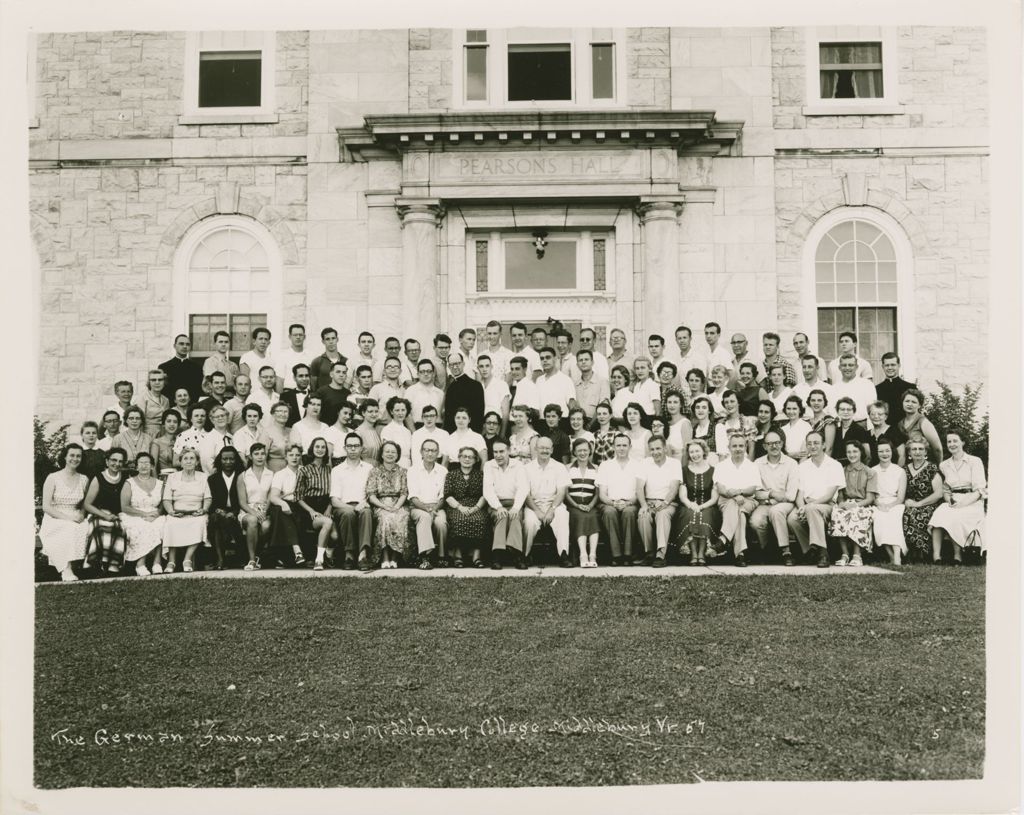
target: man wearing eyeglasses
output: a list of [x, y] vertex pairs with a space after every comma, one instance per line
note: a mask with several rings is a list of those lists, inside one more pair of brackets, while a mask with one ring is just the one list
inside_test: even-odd
[[780, 431], [773, 429], [765, 433], [763, 443], [767, 453], [754, 462], [760, 472], [763, 488], [755, 491], [754, 497], [758, 504], [749, 518], [749, 523], [756, 533], [762, 554], [766, 551], [769, 538], [769, 525], [773, 531], [785, 566], [794, 566], [789, 544], [789, 528], [787, 522], [788, 515], [794, 509], [799, 483], [798, 465], [796, 461], [783, 453], [783, 437]]
[[734, 389], [738, 379], [738, 374], [741, 364], [748, 362], [757, 366], [757, 372], [760, 373], [760, 367], [748, 351], [748, 342], [746, 336], [740, 333], [732, 335], [730, 343], [733, 356], [729, 364], [731, 368], [729, 385], [730, 389]]
[[366, 482], [373, 466], [362, 460], [363, 441], [354, 431], [345, 437], [344, 443], [346, 459], [332, 469], [330, 493], [336, 527], [338, 531], [340, 544], [345, 554], [343, 569], [352, 570], [358, 561], [360, 570], [368, 570], [370, 566], [368, 556], [372, 532], [372, 511], [366, 499]]

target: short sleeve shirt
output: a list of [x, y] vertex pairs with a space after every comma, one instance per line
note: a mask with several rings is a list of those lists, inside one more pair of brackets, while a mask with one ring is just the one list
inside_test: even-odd
[[676, 495], [669, 493], [673, 481], [678, 489], [678, 484], [682, 479], [682, 471], [680, 462], [667, 456], [661, 465], [656, 464], [653, 458], [649, 457], [640, 462], [638, 477], [645, 482], [644, 493], [648, 499], [671, 501]]

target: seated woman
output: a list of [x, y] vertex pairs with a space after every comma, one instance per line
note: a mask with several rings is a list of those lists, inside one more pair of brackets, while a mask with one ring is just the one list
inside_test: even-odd
[[900, 565], [907, 548], [903, 527], [904, 502], [907, 488], [906, 472], [894, 462], [893, 441], [884, 435], [877, 439], [875, 448], [879, 463], [872, 468], [875, 473], [878, 492], [874, 508], [873, 529], [876, 547], [888, 549], [892, 565]]
[[[206, 408], [196, 404], [189, 407], [188, 418], [190, 426], [185, 430], [179, 433], [174, 444], [174, 465], [179, 468], [183, 468], [181, 461], [182, 456], [185, 450], [190, 449], [195, 450], [198, 456], [200, 444], [207, 434], [205, 427], [207, 415]], [[201, 470], [201, 464], [196, 467]]]
[[44, 482], [42, 493], [42, 506], [44, 514], [38, 535], [42, 544], [42, 551], [54, 568], [60, 573], [62, 581], [69, 582], [78, 580], [71, 566], [72, 562], [84, 560], [89, 530], [83, 506], [89, 479], [78, 471], [82, 461], [83, 447], [75, 443], [64, 446], [58, 459], [61, 469], [47, 476]]
[[835, 566], [863, 566], [862, 551], [872, 551], [872, 539], [873, 507], [878, 491], [876, 473], [867, 467], [863, 460], [863, 450], [860, 443], [850, 439], [846, 444], [845, 456], [847, 463], [844, 468], [845, 486], [838, 491], [836, 505], [832, 512], [830, 522], [830, 533], [837, 538], [842, 550], [842, 554]]
[[192, 572], [194, 554], [197, 547], [207, 542], [207, 513], [212, 502], [207, 479], [198, 469], [198, 451], [189, 447], [180, 454], [181, 470], [170, 474], [167, 479], [163, 495], [163, 505], [167, 518], [164, 529], [163, 546], [167, 561], [163, 573], [173, 573], [177, 567], [178, 548], [186, 548], [182, 568], [184, 572]]
[[[136, 475], [125, 480], [120, 496], [121, 506], [120, 520], [127, 536], [125, 562], [134, 562], [136, 575], [162, 574], [161, 549], [165, 519], [162, 511], [163, 483], [154, 474], [154, 460], [152, 454], [141, 452], [136, 458], [135, 465]], [[152, 556], [151, 569], [146, 566], [148, 556]]]
[[943, 482], [937, 466], [926, 459], [928, 446], [923, 437], [908, 440], [906, 447], [909, 458], [907, 469], [907, 487], [904, 505], [903, 528], [908, 550], [908, 560], [923, 563], [931, 559], [931, 534], [930, 521], [937, 504], [943, 499]]
[[80, 433], [82, 452], [81, 463], [78, 468], [78, 473], [90, 479], [99, 474], [105, 468], [105, 451], [99, 447], [99, 425], [93, 421], [86, 421], [81, 426]]
[[266, 465], [267, 450], [265, 444], [256, 441], [249, 449], [249, 465], [243, 472], [237, 482], [239, 517], [245, 537], [249, 559], [244, 569], [249, 571], [261, 568], [259, 556], [269, 536], [271, 525], [269, 509], [269, 497], [274, 476]]
[[299, 507], [306, 512], [317, 539], [317, 546], [314, 567], [314, 571], [322, 571], [326, 564], [333, 565], [334, 544], [337, 540], [337, 533], [333, 519], [330, 496], [331, 480], [331, 468], [328, 445], [325, 439], [319, 437], [312, 440], [307, 452], [307, 463], [300, 467], [297, 474], [295, 490], [295, 500]]
[[120, 521], [121, 503], [121, 491], [124, 481], [122, 470], [126, 464], [127, 454], [121, 447], [111, 447], [106, 456], [106, 469], [91, 481], [85, 496], [84, 507], [90, 518], [91, 530], [85, 558], [85, 565], [100, 572], [116, 574], [124, 563], [126, 541], [124, 531]]
[[983, 555], [986, 551], [985, 536], [985, 515], [984, 502], [987, 492], [987, 484], [982, 460], [964, 451], [964, 432], [956, 428], [952, 428], [946, 432], [946, 442], [950, 457], [942, 461], [939, 468], [944, 479], [943, 502], [939, 504], [929, 522], [932, 538], [932, 558], [934, 563], [940, 563], [943, 532], [951, 539], [953, 546], [953, 565], [961, 565], [963, 547], [978, 547]]
[[173, 409], [168, 409], [163, 413], [161, 423], [161, 430], [153, 440], [149, 451], [154, 460], [154, 473], [163, 479], [176, 469], [174, 465], [174, 446], [177, 438], [181, 420], [178, 413]]
[[605, 461], [614, 458], [614, 436], [617, 432], [612, 423], [612, 410], [607, 400], [598, 404], [595, 410], [593, 464], [598, 466]]
[[636, 402], [630, 402], [623, 413], [626, 424], [625, 434], [629, 437], [631, 442], [630, 453], [630, 458], [635, 461], [642, 461], [647, 455], [647, 442], [651, 435], [649, 430], [644, 426], [647, 421], [647, 415], [640, 404]]
[[125, 451], [128, 458], [124, 469], [126, 475], [134, 472], [134, 463], [139, 453], [143, 452], [149, 455], [154, 438], [144, 431], [145, 414], [141, 407], [133, 405], [126, 409], [123, 415], [123, 424], [120, 433], [113, 438], [111, 447], [119, 447]]
[[794, 394], [785, 398], [783, 411], [785, 416], [785, 421], [778, 426], [784, 436], [786, 455], [800, 463], [807, 456], [806, 443], [806, 436], [812, 429], [809, 423], [802, 418], [804, 413], [804, 406], [800, 397]]
[[402, 396], [392, 396], [386, 403], [387, 414], [391, 417], [389, 423], [380, 428], [379, 432], [382, 442], [391, 441], [403, 452], [398, 462], [401, 467], [408, 471], [412, 464], [411, 457], [412, 433], [405, 424], [411, 408], [411, 403]]
[[273, 474], [271, 490], [269, 496], [271, 524], [270, 541], [267, 556], [276, 565], [284, 566], [288, 559], [286, 553], [292, 552], [291, 562], [298, 567], [306, 563], [300, 544], [299, 530], [301, 522], [299, 518], [301, 510], [295, 498], [295, 487], [303, 452], [300, 445], [291, 444], [287, 449], [285, 455], [286, 466]]
[[[511, 430], [509, 441], [509, 456], [524, 464], [531, 460], [535, 457], [536, 444], [539, 434], [529, 425], [529, 408], [524, 405], [514, 405], [510, 412]], [[458, 464], [457, 459], [449, 459], [449, 469], [454, 469]], [[447, 446], [441, 452], [447, 455], [449, 450]], [[459, 451], [455, 450], [456, 456]]]
[[924, 401], [924, 394], [916, 388], [911, 388], [904, 392], [902, 400], [905, 417], [897, 423], [897, 427], [907, 439], [920, 438], [926, 442], [928, 449], [928, 459], [937, 464], [943, 460], [942, 444], [935, 426], [923, 413]]
[[212, 472], [208, 477], [209, 492], [211, 497], [211, 503], [208, 509], [209, 522], [208, 527], [209, 538], [214, 552], [215, 560], [212, 569], [219, 571], [224, 569], [224, 550], [229, 546], [234, 547], [242, 538], [239, 522], [240, 508], [238, 489], [238, 453], [232, 446], [225, 446], [218, 451], [213, 460]]
[[596, 554], [600, 529], [597, 510], [598, 496], [596, 483], [597, 469], [590, 463], [593, 443], [585, 438], [577, 438], [571, 443], [575, 462], [568, 468], [569, 484], [565, 497], [565, 503], [568, 509], [570, 528], [570, 540], [576, 540], [579, 549], [580, 567], [585, 568], [597, 568]]
[[401, 558], [404, 567], [412, 566], [416, 550], [414, 542], [410, 545], [409, 529], [408, 490], [406, 471], [400, 464], [402, 452], [398, 444], [390, 440], [384, 440], [381, 447], [381, 463], [374, 467], [367, 477], [366, 488], [367, 501], [373, 509], [374, 521], [374, 532], [371, 558], [374, 564], [379, 562], [382, 569], [398, 569], [397, 557]]
[[708, 462], [708, 447], [704, 439], [693, 439], [688, 444], [686, 450], [688, 461], [683, 467], [683, 477], [679, 492], [681, 508], [678, 532], [676, 538], [682, 556], [691, 555], [690, 563], [695, 566], [706, 566], [708, 541], [718, 541], [721, 528], [721, 516], [719, 508], [714, 469]]
[[464, 558], [470, 554], [474, 567], [483, 568], [484, 564], [481, 558], [481, 549], [486, 528], [487, 515], [484, 508], [486, 504], [483, 494], [483, 476], [478, 452], [474, 446], [466, 446], [457, 451], [455, 458], [457, 466], [449, 470], [444, 484], [444, 501], [448, 509], [446, 513], [448, 521], [448, 550], [454, 553], [454, 566], [461, 569], [464, 565]]

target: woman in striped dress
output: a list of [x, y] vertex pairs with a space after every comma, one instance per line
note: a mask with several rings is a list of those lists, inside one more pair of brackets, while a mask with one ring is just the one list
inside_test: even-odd
[[330, 562], [333, 558], [333, 543], [338, 539], [330, 508], [331, 469], [328, 444], [324, 438], [318, 437], [312, 440], [308, 450], [308, 463], [300, 467], [296, 478], [295, 493], [295, 501], [308, 515], [317, 539], [317, 547], [314, 571], [324, 570], [325, 554]]
[[570, 484], [565, 497], [565, 502], [568, 508], [570, 524], [570, 539], [575, 539], [578, 544], [581, 568], [593, 568], [597, 566], [596, 556], [599, 531], [598, 513], [596, 507], [598, 500], [596, 483], [597, 469], [591, 464], [592, 446], [591, 442], [583, 437], [573, 441], [572, 450], [574, 462], [568, 470]]

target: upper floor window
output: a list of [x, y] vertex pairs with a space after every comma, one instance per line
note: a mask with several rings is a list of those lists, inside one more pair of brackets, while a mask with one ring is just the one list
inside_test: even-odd
[[823, 43], [819, 45], [820, 89], [822, 99], [851, 98], [883, 98], [882, 43], [870, 43]]
[[833, 115], [856, 114], [864, 115], [895, 114], [905, 112], [898, 103], [897, 88], [896, 34], [894, 29], [875, 27], [848, 27], [808, 28], [806, 45], [807, 61], [807, 103], [803, 110], [804, 115]]
[[467, 30], [457, 47], [460, 51], [457, 56], [461, 69], [456, 74], [455, 98], [462, 107], [490, 106], [519, 107], [563, 107], [569, 105], [621, 106], [624, 102], [622, 90], [625, 86], [625, 63], [620, 46], [625, 40], [622, 30], [604, 29], [544, 29], [522, 28], [503, 30]]
[[273, 120], [274, 100], [275, 36], [273, 32], [189, 32], [187, 39], [185, 73], [185, 108], [182, 124], [240, 120], [255, 121]]

